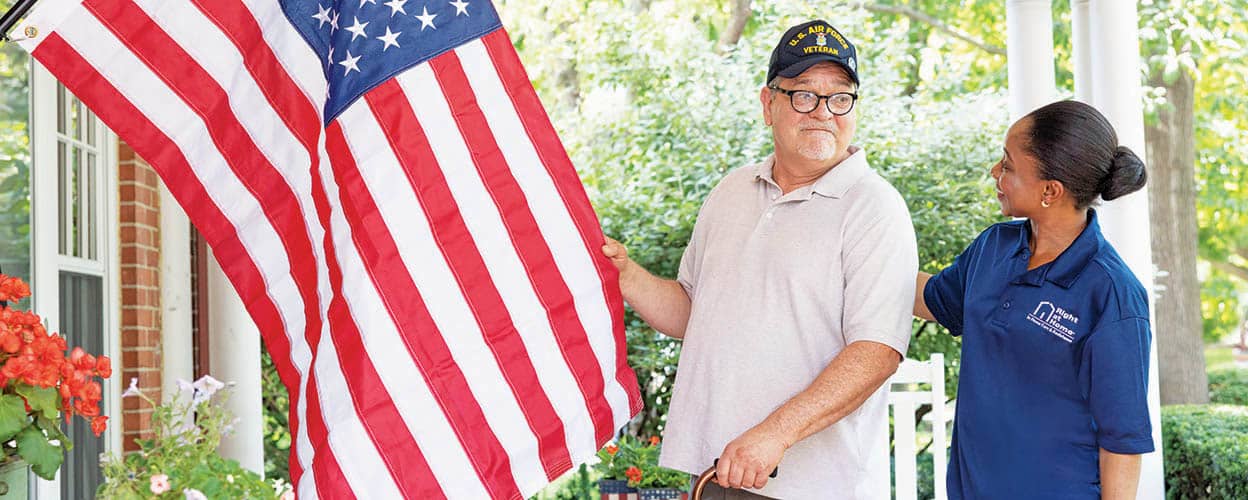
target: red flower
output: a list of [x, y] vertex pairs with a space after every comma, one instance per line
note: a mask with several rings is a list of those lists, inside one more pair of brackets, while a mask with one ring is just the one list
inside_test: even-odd
[[109, 357], [102, 354], [97, 360], [96, 371], [100, 377], [107, 378], [111, 376], [111, 361]]
[[[48, 332], [39, 316], [28, 311], [16, 311], [6, 306], [0, 308], [0, 389], [6, 389], [15, 383], [38, 387], [55, 389], [60, 398], [60, 408], [67, 419], [77, 413], [89, 421], [93, 432], [98, 436], [106, 429], [107, 418], [100, 415], [102, 389], [96, 377], [109, 377], [112, 371], [111, 360], [105, 356], [96, 357], [77, 347], [67, 353], [68, 347], [64, 338], [57, 334]], [[0, 274], [0, 300], [17, 301], [30, 295], [30, 288], [21, 279]], [[26, 413], [35, 411], [26, 403]]]
[[0, 349], [7, 353], [11, 354], [17, 352], [21, 346], [21, 338], [10, 330], [6, 329], [0, 332]]
[[625, 474], [628, 479], [630, 483], [635, 483], [640, 482], [643, 475], [641, 470], [635, 466], [631, 466], [626, 470]]
[[608, 445], [606, 448], [606, 452], [610, 455], [614, 456], [618, 451], [618, 447], [614, 445]]
[[660, 438], [657, 436], [652, 436], [649, 441], [651, 447], [652, 446], [656, 446], [660, 444]]
[[30, 288], [20, 278], [0, 275], [0, 301], [18, 301], [30, 295]]
[[106, 429], [108, 417], [103, 415], [92, 418], [91, 423], [91, 429], [93, 433], [98, 438]]

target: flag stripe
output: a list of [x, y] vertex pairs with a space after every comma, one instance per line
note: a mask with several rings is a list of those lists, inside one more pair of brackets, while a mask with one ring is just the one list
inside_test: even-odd
[[[130, 145], [139, 156], [151, 162], [175, 197], [186, 207], [190, 219], [214, 249], [223, 271], [241, 292], [246, 308], [256, 322], [280, 370], [293, 369], [287, 355], [289, 348], [283, 335], [282, 317], [274, 300], [263, 293], [263, 275], [244, 246], [239, 233], [202, 184], [177, 144], [167, 136], [162, 128], [146, 118], [150, 115], [140, 110], [109, 81], [139, 82], [134, 71], [127, 80], [110, 78], [96, 71], [86, 58], [57, 33], [53, 33], [40, 44], [35, 54], [62, 83], [87, 104], [121, 136], [145, 138]], [[318, 475], [328, 478], [342, 475], [330, 460]], [[337, 499], [350, 493], [331, 482], [330, 487], [321, 489]], [[86, 34], [86, 29], [80, 28], [69, 33]], [[319, 413], [315, 413], [310, 420], [319, 422]], [[98, 50], [103, 48], [98, 43], [90, 46]], [[317, 398], [311, 397], [313, 406]]]
[[[493, 71], [493, 63], [481, 40], [474, 40], [456, 49], [474, 91], [482, 102], [499, 103], [481, 107], [501, 151], [516, 180], [526, 197], [560, 272], [564, 276], [573, 295], [576, 311], [586, 328], [598, 332], [611, 332], [614, 326], [601, 283], [594, 279], [598, 276], [593, 260], [569, 211], [528, 136], [498, 74]], [[623, 387], [614, 378], [615, 346], [607, 335], [594, 335], [590, 343], [603, 372], [607, 399], [613, 408], [617, 428], [631, 417], [628, 398]], [[596, 441], [582, 454], [574, 455], [574, 459], [588, 458], [603, 441]]]
[[[442, 169], [446, 182], [454, 197], [468, 229], [506, 307], [515, 312], [512, 323], [523, 342], [547, 396], [564, 423], [569, 451], [574, 460], [584, 459], [598, 449], [594, 434], [593, 423], [575, 377], [551, 328], [551, 321], [513, 244], [504, 220], [487, 187], [474, 168], [467, 168], [473, 161], [467, 145], [458, 132], [458, 128], [438, 125], [425, 130], [436, 152], [438, 164], [456, 166]], [[455, 122], [451, 109], [439, 98], [442, 94], [429, 66], [425, 65], [396, 77], [420, 123], [442, 124]], [[411, 233], [398, 221], [387, 220], [397, 235]]]
[[[435, 238], [482, 332], [499, 332], [485, 339], [511, 390], [518, 401], [532, 432], [536, 435], [540, 458], [548, 479], [552, 480], [571, 465], [562, 423], [542, 388], [527, 350], [516, 331], [515, 326], [461, 214], [457, 202], [435, 160], [430, 163], [427, 153], [420, 150], [425, 141], [414, 141], [408, 136], [422, 128], [410, 108], [403, 105], [408, 102], [397, 82], [391, 80], [365, 95], [379, 123], [391, 124], [382, 128], [392, 148], [397, 154], [420, 204], [433, 229]], [[467, 168], [453, 165], [449, 168]]]
[[609, 440], [614, 433], [611, 409], [604, 397], [604, 383], [585, 331], [576, 314], [571, 294], [554, 264], [553, 257], [528, 206], [528, 201], [513, 177], [491, 132], [457, 56], [452, 52], [429, 62], [442, 90], [447, 97], [460, 132], [473, 154], [473, 163], [504, 219], [510, 238], [538, 292], [566, 361], [572, 367], [597, 431], [596, 436], [601, 443]]
[[[351, 399], [365, 429], [369, 434], [379, 453], [406, 498], [440, 498], [445, 497], [434, 478], [423, 453], [408, 430], [399, 411], [387, 395], [387, 391], [366, 352], [354, 319], [348, 311], [343, 292], [343, 276], [338, 266], [330, 264], [329, 279], [335, 294], [329, 306], [329, 318], [337, 328], [332, 336], [347, 385], [355, 389]], [[333, 123], [326, 145], [330, 150], [345, 149], [340, 131], [334, 129], [338, 125]], [[342, 196], [343, 209], [348, 219], [352, 219], [357, 211], [349, 196]], [[348, 191], [354, 187], [338, 176], [338, 184]], [[329, 258], [332, 263], [337, 260], [331, 248]]]
[[280, 67], [287, 72], [305, 98], [316, 105], [316, 113], [320, 116], [322, 111], [320, 105], [328, 92], [328, 86], [321, 59], [298, 31], [290, 23], [282, 9], [282, 2], [270, 0], [241, 0], [243, 5], [260, 27], [263, 41], [280, 62]]
[[[438, 451], [438, 459], [430, 462], [430, 467], [450, 498], [484, 498], [488, 495], [463, 447], [408, 350], [395, 347], [406, 345], [376, 289], [361, 257], [342, 211], [335, 211], [334, 230], [338, 259], [342, 266], [345, 288], [353, 291], [347, 298], [352, 313], [357, 319], [366, 350], [421, 449]], [[386, 200], [387, 204], [377, 206], [397, 245], [405, 250], [401, 255], [410, 270], [414, 261], [420, 265], [441, 261], [427, 227], [418, 228], [425, 220], [424, 215], [411, 213], [410, 207], [420, 208], [406, 183], [392, 180], [404, 175], [366, 104], [357, 104], [343, 112], [335, 122], [353, 157], [367, 151], [369, 169], [351, 168], [349, 175], [358, 176], [364, 183], [373, 199]], [[440, 330], [446, 323], [447, 311], [462, 310], [450, 325], [475, 325], [470, 312], [457, 293], [430, 293], [426, 304]], [[448, 346], [462, 339], [476, 338], [481, 345], [477, 359], [489, 359], [480, 334], [465, 327], [465, 333], [441, 331], [448, 337]], [[523, 424], [520, 411], [517, 406], [513, 412], [495, 410], [492, 414], [509, 418], [513, 427], [523, 428], [526, 434], [532, 435]], [[498, 372], [494, 366], [486, 364], [474, 372], [465, 374], [472, 386], [486, 372]], [[434, 285], [440, 286], [453, 280], [448, 269], [443, 269]], [[420, 279], [432, 273], [413, 274], [418, 286], [424, 287]], [[465, 358], [462, 350], [452, 350], [457, 362]], [[541, 473], [534, 455], [528, 461]], [[495, 386], [502, 385], [501, 372], [495, 379]], [[414, 245], [403, 238], [416, 240], [423, 243]], [[500, 434], [506, 428], [494, 427]]]
[[[301, 213], [292, 213], [300, 206], [290, 186], [259, 149], [238, 119], [229, 109], [216, 104], [229, 102], [229, 97], [210, 75], [136, 5], [124, 0], [88, 0], [83, 3], [130, 51], [136, 55], [203, 120], [214, 144], [222, 151], [231, 152], [225, 158], [229, 167], [261, 206], [265, 217], [276, 230], [288, 257], [288, 264], [303, 305], [306, 334], [319, 330], [319, 302], [314, 285], [317, 276], [315, 266], [316, 258]], [[176, 80], [173, 75], [191, 75]]]
[[[423, 295], [427, 307], [457, 364], [474, 368], [463, 373], [478, 403], [489, 410], [484, 415], [510, 457], [511, 471], [525, 493], [530, 483], [547, 482], [547, 475], [538, 456], [537, 441], [504, 374], [487, 342], [473, 310], [457, 287], [458, 279], [446, 261], [420, 200], [409, 182], [394, 181], [409, 178], [374, 114], [365, 103], [364, 109], [348, 108], [339, 118], [355, 151], [365, 152], [370, 168], [361, 170], [369, 191], [378, 204], [384, 224], [402, 252], [400, 256], [419, 289], [430, 292]], [[457, 192], [455, 202], [463, 213], [473, 215], [464, 219], [495, 281], [509, 306], [516, 304], [518, 282], [532, 295], [531, 286], [503, 231], [495, 209], [483, 187], [471, 195]], [[416, 90], [408, 95], [429, 95], [430, 99], [408, 99], [420, 122], [438, 124], [454, 122], [426, 64], [407, 73], [423, 75], [411, 80], [428, 82], [427, 91]], [[430, 147], [438, 152], [437, 161], [444, 165], [468, 165], [471, 161], [461, 140], [455, 136], [453, 127], [435, 126], [424, 130], [416, 129], [417, 139], [428, 139]], [[447, 168], [442, 172], [448, 182], [477, 178], [471, 168]], [[480, 240], [484, 220], [497, 221], [502, 238]], [[548, 330], [544, 334], [550, 342], [537, 344], [535, 363], [553, 359], [543, 354], [556, 349]], [[529, 320], [516, 325], [516, 331], [523, 338], [545, 322]], [[534, 298], [523, 304], [519, 311], [540, 311], [540, 304]], [[515, 261], [515, 266], [498, 266], [508, 256]], [[431, 107], [441, 110], [436, 116], [428, 116]], [[555, 356], [556, 367], [566, 366]], [[541, 369], [541, 377], [551, 370]], [[429, 154], [423, 149], [416, 154]], [[539, 349], [549, 343], [549, 349]]]
[[481, 38], [522, 121], [530, 141], [534, 144], [561, 196], [571, 213], [597, 271], [614, 320], [616, 362], [614, 370], [617, 380], [629, 396], [629, 415], [640, 411], [642, 405], [635, 375], [627, 363], [624, 341], [623, 304], [618, 282], [618, 272], [601, 254], [600, 247], [606, 242], [583, 187], [576, 175], [571, 161], [559, 140], [519, 59], [504, 30], [500, 29]]
[[[315, 453], [311, 465], [312, 474], [298, 482], [298, 496], [306, 498], [316, 496], [335, 500], [357, 498], [352, 489], [353, 484], [349, 483], [334, 453]], [[306, 423], [312, 448], [322, 450], [330, 449], [328, 432], [318, 397], [310, 397], [306, 399], [308, 416]], [[312, 369], [307, 375], [307, 389], [312, 396], [318, 394], [317, 369]], [[313, 368], [318, 366], [314, 359]]]
[[[360, 219], [347, 220], [353, 231], [368, 235], [354, 240], [371, 278], [415, 363], [428, 383], [433, 394], [471, 460], [476, 471], [493, 498], [519, 495], [518, 487], [509, 474], [504, 477], [494, 471], [511, 469], [508, 456], [488, 422], [462, 371], [451, 352], [425, 304], [421, 289], [415, 285], [399, 258], [399, 250], [377, 212], [375, 204], [366, 200], [367, 196], [360, 192], [360, 198], [352, 202], [369, 207], [360, 211]], [[336, 148], [332, 141], [326, 144], [336, 176], [344, 175], [340, 171], [356, 163], [349, 150]], [[331, 123], [327, 133], [336, 134], [337, 124]], [[419, 134], [413, 134], [409, 141], [421, 140]], [[342, 193], [344, 199], [353, 193]]]
[[[202, 55], [207, 48], [224, 46], [218, 42], [204, 45], [193, 43], [179, 44], [161, 27], [135, 4], [120, 0], [87, 1], [84, 5], [90, 10], [124, 43], [203, 116], [215, 141], [231, 153], [226, 160], [234, 160], [230, 166], [253, 193], [258, 193], [259, 186], [265, 186], [267, 196], [257, 196], [267, 216], [277, 229], [290, 258], [291, 270], [304, 307], [305, 335], [321, 329], [319, 297], [313, 288], [318, 276], [314, 265], [322, 259], [309, 258], [313, 252], [306, 230], [312, 226], [303, 219], [301, 208], [292, 212], [291, 207], [298, 207], [294, 194], [280, 174], [276, 172], [231, 110], [211, 105], [217, 102], [230, 102], [219, 85], [204, 85], [215, 80], [181, 47], [198, 48]], [[262, 134], [270, 139], [260, 144], [279, 144], [286, 130], [273, 130]], [[311, 359], [302, 347], [299, 336], [295, 335], [293, 357]], [[283, 381], [288, 387], [296, 387], [297, 378], [291, 378], [291, 370], [281, 370]], [[185, 8], [186, 4], [161, 2], [154, 10]], [[186, 11], [174, 16], [166, 16], [165, 27], [187, 17]], [[307, 165], [311, 158], [295, 156], [293, 165]], [[292, 408], [298, 409], [299, 393], [292, 390]], [[250, 89], [245, 85], [233, 87], [236, 96]], [[251, 110], [263, 112], [271, 107], [252, 105]], [[211, 35], [212, 31], [200, 30], [200, 36]], [[296, 415], [291, 424], [297, 424], [300, 418]], [[242, 117], [252, 117], [253, 113], [243, 113]], [[306, 371], [306, 365], [294, 370]], [[191, 75], [191, 79], [174, 75]], [[300, 189], [305, 194], [310, 189]], [[284, 212], [285, 216], [275, 215]]]
[[[273, 51], [264, 42], [261, 30], [255, 19], [241, 2], [234, 0], [194, 0], [194, 4], [206, 19], [186, 11], [191, 5], [161, 0], [147, 0], [140, 4], [169, 34], [190, 51], [197, 51], [195, 59], [206, 66], [208, 61], [217, 62], [209, 69], [219, 85], [233, 84], [235, 90], [231, 94], [231, 106], [236, 109], [241, 105], [253, 110], [277, 113], [277, 119], [270, 119], [269, 114], [242, 113], [238, 115], [254, 136], [258, 127], [247, 122], [263, 118], [270, 124], [281, 123], [294, 134], [306, 153], [306, 157], [288, 151], [283, 155], [270, 153], [270, 157], [286, 156], [287, 172], [298, 166], [308, 165], [312, 178], [307, 180], [301, 172], [296, 172], [297, 185], [310, 187], [298, 191], [312, 195], [314, 207], [309, 207], [309, 200], [302, 200], [304, 214], [329, 209], [317, 172], [317, 146], [321, 129], [319, 113], [283, 68]], [[290, 398], [288, 422], [290, 434], [297, 437], [301, 431], [302, 411], [307, 410], [301, 401], [304, 397], [302, 380], [282, 378]], [[264, 107], [257, 102], [240, 103], [239, 87], [251, 92], [246, 79], [236, 78], [229, 82], [222, 81], [222, 76], [237, 68], [246, 68], [269, 105]], [[302, 457], [311, 455], [306, 440], [296, 440], [290, 450], [289, 473], [293, 483], [297, 485], [304, 466]], [[229, 53], [225, 43], [203, 40], [205, 34], [214, 31], [202, 29], [209, 19], [233, 44], [238, 54]], [[297, 350], [305, 355], [292, 357], [310, 360], [311, 355], [304, 339], [296, 337], [292, 342]], [[323, 238], [324, 229], [316, 227], [316, 221], [304, 221], [314, 234]], [[205, 52], [227, 52], [226, 57], [206, 57]], [[306, 373], [308, 365], [295, 361], [300, 373]], [[318, 266], [318, 284], [325, 281]], [[298, 452], [300, 447], [305, 448], [303, 455]]]

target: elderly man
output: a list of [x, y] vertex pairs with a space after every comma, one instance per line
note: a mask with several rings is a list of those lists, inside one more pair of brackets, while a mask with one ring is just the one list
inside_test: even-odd
[[[709, 498], [888, 498], [887, 400], [883, 383], [894, 373], [909, 344], [917, 255], [915, 237], [906, 205], [895, 189], [868, 166], [865, 151], [851, 144], [856, 123], [858, 68], [855, 47], [826, 21], [813, 21], [789, 29], [771, 54], [766, 86], [759, 92], [763, 115], [772, 132], [775, 153], [761, 162], [732, 170], [709, 195], [700, 212], [675, 281], [658, 278], [636, 264], [618, 242], [608, 239], [603, 251], [620, 270], [620, 284], [626, 301], [656, 330], [684, 341], [665, 433], [661, 465], [698, 474], [718, 458], [716, 489]], [[779, 465], [778, 478], [767, 477]]]

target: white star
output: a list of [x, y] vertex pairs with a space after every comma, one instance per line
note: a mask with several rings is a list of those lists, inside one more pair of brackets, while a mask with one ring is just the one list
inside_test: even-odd
[[333, 55], [334, 49], [331, 45], [329, 48], [327, 60], [331, 65], [333, 62]]
[[456, 0], [449, 3], [456, 8], [456, 14], [457, 16], [461, 14], [468, 15], [466, 9], [469, 3], [462, 0]]
[[383, 52], [388, 49], [389, 46], [401, 47], [397, 42], [397, 37], [402, 32], [392, 33], [391, 32], [388, 26], [386, 29], [386, 34], [377, 38], [384, 42]]
[[376, 0], [361, 0], [360, 2], [360, 6], [358, 7], [362, 8], [365, 4], [370, 3], [371, 3], [375, 5]]
[[367, 37], [364, 28], [370, 23], [361, 23], [358, 21], [358, 17], [353, 17], [354, 23], [352, 26], [346, 28], [346, 30], [352, 32], [352, 36], [351, 40], [354, 41], [358, 37], [362, 36]]
[[330, 9], [321, 7], [318, 4], [318, 14], [311, 16], [319, 21], [318, 25], [318, 29], [322, 27], [326, 23], [330, 21]]
[[344, 76], [347, 76], [353, 70], [359, 72], [357, 64], [361, 56], [352, 57], [349, 50], [347, 52], [347, 57], [342, 61], [337, 64], [344, 65], [345, 69]]
[[331, 34], [336, 30], [340, 29], [338, 24], [339, 18], [339, 13], [334, 11], [333, 16], [330, 20], [331, 28]]
[[433, 19], [435, 18], [437, 14], [429, 14], [427, 11], [427, 7], [422, 7], [422, 15], [418, 16], [414, 16], [422, 23], [421, 28], [422, 32], [426, 27], [430, 27], [436, 29], [436, 27], [433, 23]]
[[390, 0], [384, 4], [392, 9], [392, 17], [396, 14], [400, 12], [406, 14], [403, 6], [409, 0]]

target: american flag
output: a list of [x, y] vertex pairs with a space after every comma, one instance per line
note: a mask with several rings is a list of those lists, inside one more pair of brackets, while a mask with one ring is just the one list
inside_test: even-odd
[[41, 0], [12, 35], [136, 151], [153, 166], [209, 244], [257, 324], [291, 397], [292, 480], [302, 498], [517, 498], [529, 496], [575, 464], [586, 460], [641, 408], [635, 376], [626, 365], [621, 301], [614, 268], [599, 253], [601, 231], [586, 194], [490, 2], [480, 0]]

